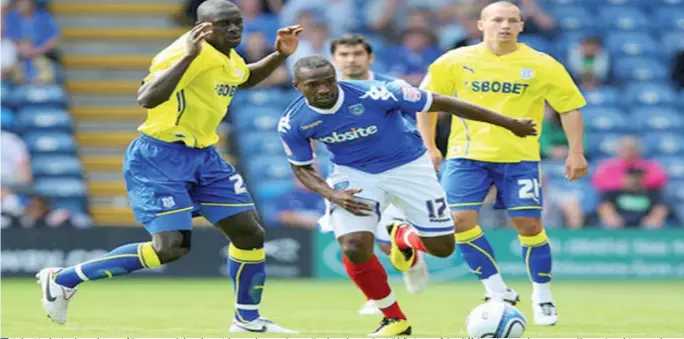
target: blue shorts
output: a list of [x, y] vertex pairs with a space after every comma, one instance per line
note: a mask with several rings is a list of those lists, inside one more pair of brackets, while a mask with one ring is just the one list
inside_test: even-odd
[[442, 175], [442, 183], [447, 195], [447, 200], [452, 211], [467, 210], [479, 211], [492, 185], [497, 187], [497, 195], [494, 205], [494, 209], [506, 209], [509, 216], [514, 217], [526, 217], [541, 218], [542, 206], [543, 202], [541, 188], [540, 161], [525, 161], [518, 163], [498, 163], [479, 161], [467, 159], [448, 159], [446, 169]]
[[201, 215], [214, 224], [227, 217], [255, 208], [251, 197], [244, 185], [244, 181], [232, 165], [226, 162], [212, 146], [202, 149], [189, 148], [183, 144], [164, 142], [142, 134], [130, 144], [125, 155], [123, 171], [130, 203], [137, 221], [143, 224], [148, 232], [152, 234], [165, 231], [192, 230], [192, 216]]

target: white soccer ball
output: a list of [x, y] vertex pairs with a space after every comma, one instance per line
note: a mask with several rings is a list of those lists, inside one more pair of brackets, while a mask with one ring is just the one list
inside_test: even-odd
[[480, 305], [471, 311], [466, 320], [466, 330], [470, 337], [475, 338], [521, 338], [526, 328], [526, 320], [522, 313], [513, 305], [503, 302], [491, 301]]

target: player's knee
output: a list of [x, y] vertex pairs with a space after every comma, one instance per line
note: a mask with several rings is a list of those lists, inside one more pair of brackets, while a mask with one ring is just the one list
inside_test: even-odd
[[453, 234], [448, 234], [450, 235], [446, 235], [435, 237], [421, 237], [421, 240], [427, 251], [432, 255], [437, 257], [444, 258], [448, 257], [454, 252], [455, 248], [455, 240]]
[[235, 247], [242, 249], [248, 249], [261, 248], [264, 246], [265, 238], [265, 232], [258, 219], [258, 215], [253, 211], [247, 211], [224, 219], [218, 222], [216, 226], [228, 237]]
[[338, 240], [340, 243], [342, 253], [351, 263], [359, 264], [363, 263], [370, 259], [374, 255], [373, 248], [373, 237], [372, 233], [364, 232], [357, 232], [355, 233], [348, 234], [341, 236]]
[[467, 210], [465, 211], [456, 211], [452, 213], [453, 221], [454, 219], [455, 232], [459, 233], [467, 231], [476, 227], [477, 225], [478, 211], [471, 211]]
[[152, 241], [153, 247], [161, 263], [163, 264], [175, 261], [188, 254], [191, 248], [191, 231], [173, 231], [171, 232], [163, 232], [155, 234]]
[[537, 218], [525, 217], [513, 217], [512, 220], [514, 226], [520, 235], [525, 236], [533, 236], [537, 235], [542, 232], [543, 228], [542, 225], [541, 220]]

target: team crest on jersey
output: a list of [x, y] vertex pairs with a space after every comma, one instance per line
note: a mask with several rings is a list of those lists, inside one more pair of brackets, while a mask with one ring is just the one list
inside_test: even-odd
[[412, 102], [419, 102], [421, 98], [421, 91], [413, 87], [403, 87], [402, 90], [403, 98], [405, 101]]
[[531, 79], [534, 77], [534, 72], [532, 69], [528, 68], [522, 68], [520, 71], [520, 75], [521, 79], [526, 79], [524, 80]]
[[352, 105], [348, 107], [349, 110], [353, 115], [360, 116], [365, 112], [365, 108], [362, 103], [357, 103], [359, 104]]
[[348, 188], [350, 184], [349, 181], [343, 181], [334, 184], [333, 187], [336, 190], [344, 190]]
[[171, 208], [175, 206], [176, 204], [174, 198], [170, 196], [166, 197], [163, 197], [161, 198], [162, 204], [164, 208]]

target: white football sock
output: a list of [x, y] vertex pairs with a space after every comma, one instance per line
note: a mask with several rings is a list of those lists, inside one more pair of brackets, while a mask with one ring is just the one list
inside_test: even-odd
[[535, 303], [553, 302], [551, 291], [550, 282], [544, 283], [540, 283], [532, 282], [533, 286], [532, 299]]
[[507, 291], [507, 286], [503, 280], [501, 274], [498, 273], [493, 275], [486, 279], [481, 280], [485, 288], [487, 296], [490, 296], [503, 293]]

